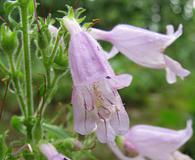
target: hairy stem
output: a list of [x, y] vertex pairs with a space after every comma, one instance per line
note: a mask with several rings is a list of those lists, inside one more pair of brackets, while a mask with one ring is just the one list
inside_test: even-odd
[[25, 101], [27, 108], [27, 116], [25, 119], [26, 130], [27, 136], [26, 134], [27, 142], [32, 142], [33, 140], [32, 132], [33, 124], [33, 115], [34, 111], [33, 100], [32, 79], [32, 70], [31, 63], [30, 46], [29, 33], [28, 22], [28, 3], [26, 0], [26, 3], [21, 3], [20, 10], [22, 25], [22, 38], [23, 52], [24, 70], [24, 77], [25, 95]]
[[51, 73], [51, 68], [50, 67], [46, 67], [46, 83], [47, 89], [49, 89], [51, 84], [51, 74], [50, 71]]
[[0, 59], [0, 69], [3, 74], [9, 73], [8, 72], [8, 71], [6, 67]]
[[14, 88], [14, 89], [16, 93], [17, 98], [19, 103], [19, 105], [21, 109], [22, 114], [26, 117], [27, 117], [27, 111], [24, 100], [24, 97], [20, 83], [20, 82], [16, 74], [16, 71], [15, 66], [13, 60], [13, 56], [11, 55], [9, 55], [9, 63], [12, 75], [13, 75], [12, 77], [12, 81]]
[[21, 14], [22, 24], [23, 46], [24, 60], [24, 64], [25, 80], [24, 78], [25, 85], [26, 103], [28, 110], [28, 116], [30, 117], [32, 116], [34, 111], [33, 104], [33, 98], [32, 81], [31, 65], [31, 61], [30, 48], [29, 43], [28, 26], [28, 7], [26, 6], [21, 6]]
[[64, 76], [70, 71], [68, 70], [67, 70], [59, 76], [57, 76], [55, 75], [51, 85], [51, 87], [47, 93], [46, 94], [46, 95], [41, 101], [39, 105], [39, 107], [37, 113], [38, 114], [39, 114], [43, 115], [45, 112], [47, 106], [50, 102], [52, 97], [54, 94], [56, 90], [56, 87], [58, 86], [56, 86], [63, 77]]

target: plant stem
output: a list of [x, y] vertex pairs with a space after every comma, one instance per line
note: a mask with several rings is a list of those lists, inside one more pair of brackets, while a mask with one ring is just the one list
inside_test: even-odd
[[[59, 44], [59, 43], [61, 36], [60, 32], [62, 28], [59, 28], [58, 33], [56, 38], [55, 43], [50, 56], [48, 61], [46, 65], [45, 64], [46, 74], [47, 86], [47, 90], [50, 89], [51, 83], [51, 66], [53, 63], [55, 59], [57, 51]], [[45, 58], [44, 58], [44, 59], [48, 60]], [[44, 50], [43, 52], [45, 52]], [[44, 53], [43, 54], [44, 56]]]
[[26, 104], [28, 109], [28, 117], [30, 117], [32, 116], [34, 111], [33, 104], [33, 98], [32, 81], [31, 64], [31, 59], [29, 42], [28, 27], [28, 7], [24, 5], [23, 7], [21, 4], [21, 11], [22, 27], [23, 43], [24, 61], [24, 67], [25, 77], [24, 81], [25, 87]]
[[22, 114], [26, 117], [27, 117], [27, 110], [24, 102], [24, 98], [20, 83], [19, 79], [17, 78], [16, 71], [13, 60], [13, 56], [11, 55], [9, 55], [9, 62], [12, 75], [13, 75], [12, 78], [13, 85], [16, 92], [16, 94], [21, 110]]
[[3, 74], [5, 74], [9, 72], [6, 67], [0, 59], [0, 69]]
[[50, 67], [46, 67], [46, 83], [47, 89], [49, 89], [51, 84], [51, 73], [50, 75], [51, 68]]
[[31, 68], [32, 70], [31, 64], [30, 45], [29, 35], [28, 20], [28, 3], [27, 1], [22, 4], [22, 2], [20, 6], [20, 11], [22, 23], [22, 42], [23, 46], [24, 70], [25, 77], [24, 75], [25, 94], [25, 99], [27, 110], [27, 116], [25, 120], [26, 129], [27, 137], [27, 142], [32, 142], [33, 140], [32, 132], [33, 124], [33, 111], [34, 113], [33, 99], [32, 80], [32, 75]]
[[52, 97], [55, 92], [56, 88], [56, 86], [63, 77], [64, 76], [69, 72], [69, 69], [66, 70], [66, 71], [59, 76], [57, 76], [55, 75], [51, 85], [51, 87], [47, 92], [46, 97], [45, 95], [44, 99], [42, 99], [39, 105], [37, 112], [37, 114], [41, 114], [41, 116], [44, 114], [47, 106], [50, 102]]

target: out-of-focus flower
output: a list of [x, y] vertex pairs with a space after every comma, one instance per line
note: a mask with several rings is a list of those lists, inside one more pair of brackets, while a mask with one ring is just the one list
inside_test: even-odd
[[46, 156], [48, 160], [70, 160], [70, 159], [63, 155], [59, 153], [58, 152], [54, 146], [52, 144], [48, 143], [49, 144], [41, 144], [40, 147], [40, 151]]
[[109, 42], [113, 44], [113, 48], [107, 58], [111, 58], [114, 56], [119, 52], [120, 52], [136, 63], [143, 66], [151, 68], [159, 69], [164, 68], [166, 71], [166, 78], [168, 83], [172, 83], [176, 82], [176, 76], [178, 76], [182, 79], [190, 74], [190, 72], [182, 67], [178, 62], [163, 54], [164, 50], [178, 38], [182, 33], [182, 25], [180, 25], [178, 29], [175, 33], [172, 25], [167, 25], [167, 34], [161, 34], [150, 31], [140, 28], [128, 25], [118, 25], [110, 31], [103, 31], [95, 28], [91, 28], [89, 32], [95, 39], [100, 40], [104, 40]]
[[76, 131], [81, 134], [85, 135], [95, 131], [100, 142], [105, 143], [115, 140], [115, 135], [120, 134], [124, 134], [128, 131], [129, 123], [129, 119], [117, 90], [126, 86], [130, 85], [132, 78], [130, 75], [125, 74], [116, 76], [113, 71], [107, 60], [102, 53], [103, 51], [97, 41], [91, 36], [87, 32], [83, 31], [75, 19], [71, 19], [65, 16], [64, 20], [64, 24], [70, 33], [71, 35], [69, 50], [69, 61], [73, 82], [73, 86], [72, 101], [74, 112], [74, 126]]
[[58, 28], [57, 28], [54, 26], [50, 24], [48, 25], [48, 29], [53, 37], [57, 37], [58, 32]]
[[126, 135], [125, 134], [124, 141], [125, 149], [128, 151], [135, 151], [141, 155], [141, 156], [149, 158], [152, 160], [190, 160], [189, 156], [184, 155], [177, 151], [180, 147], [186, 143], [191, 137], [193, 133], [192, 126], [192, 122], [193, 121], [189, 120], [185, 129], [177, 131], [169, 129], [157, 127], [146, 125], [137, 125], [131, 128]]

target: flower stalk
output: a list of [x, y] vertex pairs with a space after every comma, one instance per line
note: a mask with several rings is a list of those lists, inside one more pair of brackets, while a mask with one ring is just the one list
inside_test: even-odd
[[33, 97], [32, 80], [31, 63], [30, 46], [30, 42], [28, 32], [28, 2], [25, 3], [20, 5], [20, 12], [22, 24], [22, 40], [23, 48], [24, 72], [24, 77], [25, 95], [25, 102], [27, 110], [27, 116], [25, 120], [26, 132], [27, 138], [27, 142], [31, 142], [33, 138], [32, 133], [33, 124], [32, 119], [34, 110], [33, 101]]
[[19, 104], [20, 108], [21, 106], [21, 111], [24, 116], [27, 117], [27, 109], [25, 105], [23, 92], [22, 91], [21, 87], [20, 82], [16, 75], [16, 71], [13, 60], [13, 56], [11, 55], [9, 55], [9, 63], [12, 76], [12, 80], [13, 84], [16, 94]]
[[30, 48], [29, 43], [28, 26], [28, 7], [26, 6], [22, 6], [20, 7], [21, 11], [22, 29], [22, 36], [23, 36], [22, 40], [23, 44], [24, 60], [24, 65], [25, 77], [24, 81], [25, 83], [26, 103], [28, 110], [28, 117], [31, 117], [33, 113], [33, 98], [32, 81], [31, 64]]

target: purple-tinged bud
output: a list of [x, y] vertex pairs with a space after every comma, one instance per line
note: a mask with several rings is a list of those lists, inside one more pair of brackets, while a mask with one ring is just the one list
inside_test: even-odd
[[57, 28], [54, 26], [50, 24], [49, 26], [48, 24], [48, 29], [51, 34], [52, 37], [57, 37], [58, 32], [58, 28]]
[[54, 146], [52, 144], [48, 143], [49, 144], [41, 144], [40, 146], [40, 150], [45, 156], [46, 158], [47, 156], [47, 160], [70, 160], [69, 158], [59, 153], [58, 152]]

